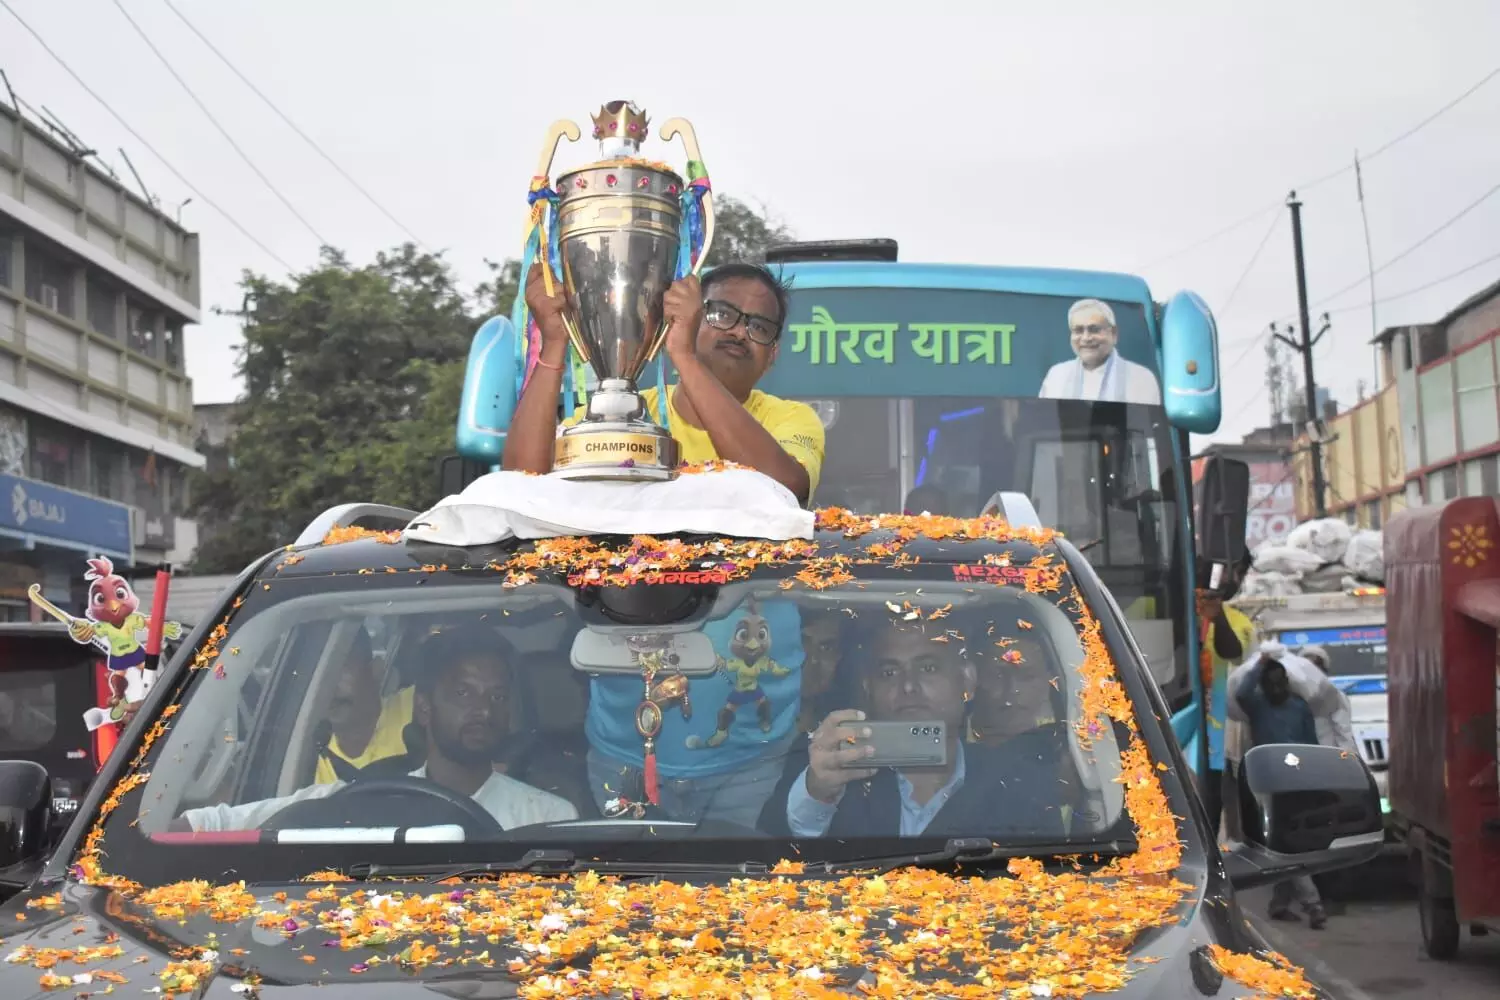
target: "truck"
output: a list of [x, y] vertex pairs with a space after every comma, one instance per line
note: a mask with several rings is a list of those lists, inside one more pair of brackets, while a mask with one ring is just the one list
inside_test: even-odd
[[1500, 931], [1500, 692], [1497, 644], [1500, 628], [1500, 501], [1493, 497], [1473, 497], [1401, 511], [1387, 524], [1384, 537], [1384, 561], [1391, 614], [1388, 627], [1390, 723], [1403, 736], [1390, 755], [1389, 796], [1394, 825], [1409, 849], [1416, 874], [1423, 946], [1430, 958], [1449, 959], [1457, 955], [1464, 926], [1475, 936]]
[[1234, 606], [1249, 616], [1257, 627], [1257, 642], [1276, 641], [1293, 651], [1306, 646], [1320, 646], [1328, 653], [1330, 680], [1349, 698], [1352, 728], [1358, 751], [1377, 779], [1384, 811], [1389, 812], [1387, 781], [1391, 753], [1387, 701], [1386, 595], [1383, 587], [1356, 587], [1337, 593], [1236, 599]]

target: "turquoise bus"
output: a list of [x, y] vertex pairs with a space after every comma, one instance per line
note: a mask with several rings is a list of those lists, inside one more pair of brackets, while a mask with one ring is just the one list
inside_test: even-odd
[[[965, 517], [991, 512], [1059, 528], [1083, 551], [1113, 594], [1173, 711], [1200, 703], [1193, 593], [1203, 554], [1196, 551], [1188, 434], [1213, 432], [1220, 422], [1221, 390], [1216, 327], [1204, 302], [1189, 291], [1158, 304], [1142, 278], [1115, 273], [900, 262], [893, 240], [781, 245], [766, 255], [792, 288], [779, 358], [760, 386], [770, 393], [811, 403], [826, 427], [826, 456], [815, 504], [872, 513], [902, 510], [915, 489], [923, 510]], [[458, 449], [469, 471], [445, 486], [449, 491], [498, 462], [516, 393], [507, 322], [496, 318], [476, 335], [458, 423]], [[1179, 731], [1189, 735], [1202, 723], [1192, 711], [1179, 714]], [[1087, 350], [1094, 362], [1111, 345], [1106, 363], [1079, 364]]]

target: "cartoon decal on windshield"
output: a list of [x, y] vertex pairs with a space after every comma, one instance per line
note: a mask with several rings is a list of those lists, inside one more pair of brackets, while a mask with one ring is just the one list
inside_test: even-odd
[[687, 736], [686, 745], [689, 749], [706, 749], [723, 745], [741, 707], [747, 705], [755, 705], [757, 723], [764, 734], [772, 729], [772, 705], [760, 682], [761, 674], [783, 678], [791, 673], [790, 669], [782, 666], [771, 656], [772, 635], [769, 623], [759, 612], [758, 606], [753, 597], [747, 604], [746, 614], [736, 626], [730, 641], [730, 658], [720, 660], [720, 669], [729, 677], [732, 687], [727, 699], [717, 716], [715, 731], [705, 740], [696, 735]]
[[[111, 695], [105, 705], [91, 708], [83, 714], [89, 732], [124, 720], [129, 706], [143, 700], [155, 679], [155, 671], [146, 669], [146, 640], [151, 618], [139, 612], [140, 601], [127, 580], [115, 573], [111, 559], [99, 557], [88, 559], [85, 579], [89, 584], [85, 617], [74, 617], [44, 597], [40, 585], [32, 584], [28, 591], [30, 599], [45, 612], [68, 626], [69, 635], [76, 643], [93, 647], [105, 655]], [[179, 623], [167, 621], [163, 624], [162, 636], [174, 640], [181, 637], [183, 629]]]

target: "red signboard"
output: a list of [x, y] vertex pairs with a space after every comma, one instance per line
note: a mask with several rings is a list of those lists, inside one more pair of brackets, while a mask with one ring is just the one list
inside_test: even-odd
[[1294, 486], [1290, 468], [1284, 462], [1253, 462], [1248, 464], [1250, 475], [1249, 512], [1246, 524], [1246, 541], [1252, 549], [1267, 542], [1281, 544], [1296, 525]]

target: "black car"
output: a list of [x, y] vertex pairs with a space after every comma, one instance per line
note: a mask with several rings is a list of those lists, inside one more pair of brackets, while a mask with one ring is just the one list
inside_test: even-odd
[[[33, 761], [46, 770], [52, 805], [52, 838], [65, 831], [95, 775], [103, 746], [85, 727], [84, 713], [99, 703], [99, 686], [104, 667], [96, 651], [72, 641], [65, 625], [51, 621], [38, 623], [0, 623], [0, 759]], [[24, 886], [40, 868], [40, 855], [21, 864], [0, 868], [0, 900]]]
[[[1379, 848], [1382, 817], [1372, 778], [1357, 757], [1314, 746], [1260, 747], [1245, 757], [1240, 795], [1248, 842], [1224, 854], [1209, 833], [1159, 694], [1118, 607], [1068, 541], [999, 523], [823, 515], [815, 540], [567, 538], [458, 550], [355, 530], [260, 561], [173, 657], [39, 878], [0, 911], [0, 996], [21, 998], [52, 988], [281, 997], [733, 996], [792, 995], [949, 996], [959, 987], [1000, 995], [1246, 996], [1275, 963], [1239, 912], [1234, 888], [1361, 862]], [[4, 861], [15, 864], [42, 850], [51, 806], [47, 770], [34, 763], [0, 763]]]

